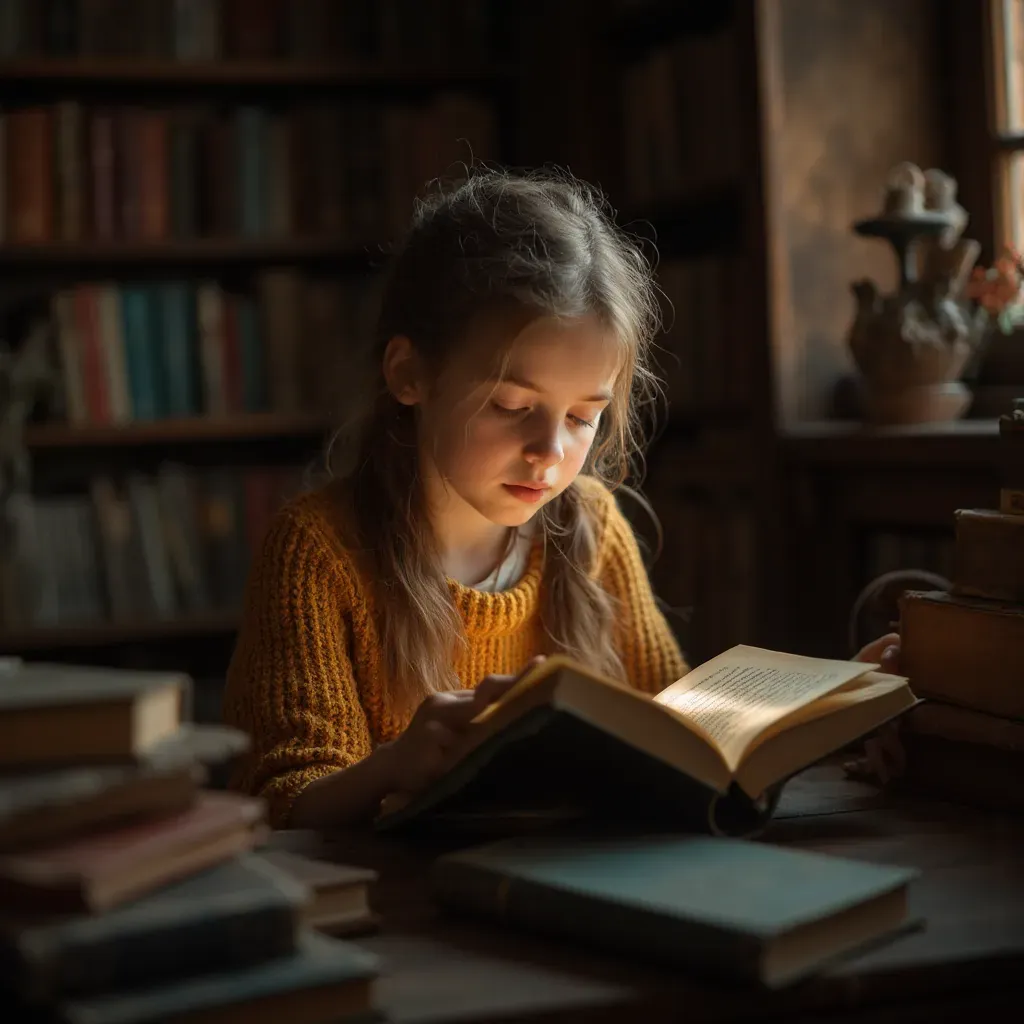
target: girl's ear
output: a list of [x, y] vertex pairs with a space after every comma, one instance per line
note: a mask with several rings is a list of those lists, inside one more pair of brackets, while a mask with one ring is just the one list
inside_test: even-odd
[[423, 401], [426, 393], [426, 382], [422, 360], [408, 337], [401, 335], [396, 335], [390, 339], [386, 347], [383, 359], [383, 374], [389, 391], [398, 402], [408, 406], [416, 405]]

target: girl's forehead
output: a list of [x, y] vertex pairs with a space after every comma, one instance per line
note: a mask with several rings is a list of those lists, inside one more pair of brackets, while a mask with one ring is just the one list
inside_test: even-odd
[[540, 386], [542, 390], [560, 381], [584, 378], [609, 387], [619, 372], [623, 359], [623, 347], [614, 331], [594, 313], [582, 317], [569, 319], [546, 316], [537, 316], [504, 325], [494, 323], [468, 339], [473, 376], [491, 378], [524, 380]]

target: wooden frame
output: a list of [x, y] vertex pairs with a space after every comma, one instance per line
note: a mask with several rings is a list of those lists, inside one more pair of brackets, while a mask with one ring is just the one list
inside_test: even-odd
[[[992, 251], [996, 252], [1005, 245], [1024, 246], [1024, 6], [1020, 0], [989, 0], [979, 6], [982, 34], [982, 58], [985, 90], [985, 123], [988, 142], [988, 176], [991, 192], [988, 204], [992, 212]], [[1021, 55], [1017, 62], [1007, 59], [1012, 48]], [[1017, 153], [1021, 162], [1015, 172], [1012, 162]], [[1015, 200], [1013, 182], [1018, 177]]]

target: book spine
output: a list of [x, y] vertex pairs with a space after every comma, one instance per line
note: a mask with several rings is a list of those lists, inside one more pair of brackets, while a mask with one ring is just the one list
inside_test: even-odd
[[1000, 511], [1009, 514], [1024, 514], [1024, 489], [1002, 487], [1000, 493]]
[[956, 512], [956, 532], [954, 589], [956, 593], [1024, 604], [1024, 516], [964, 509]]
[[599, 948], [731, 980], [742, 978], [757, 983], [761, 945], [754, 937], [707, 924], [665, 914], [653, 908], [597, 900], [582, 891], [545, 885], [518, 878], [513, 879], [482, 867], [440, 857], [431, 869], [431, 889], [441, 904], [472, 916], [495, 920], [540, 933], [582, 941]]
[[296, 949], [297, 911], [293, 904], [277, 901], [234, 906], [226, 911], [197, 916], [195, 906], [182, 905], [179, 919], [140, 921], [138, 927], [104, 937], [90, 934], [78, 939], [55, 928], [26, 933], [18, 947], [18, 982], [24, 998], [29, 1001], [52, 1000], [54, 994], [77, 996], [145, 986], [179, 978], [249, 966], [290, 954]]
[[901, 597], [901, 672], [909, 678], [916, 695], [1006, 718], [1024, 720], [1024, 690], [1021, 686], [1020, 653], [1024, 648], [1024, 610], [1015, 604], [954, 597], [939, 593], [910, 591]]

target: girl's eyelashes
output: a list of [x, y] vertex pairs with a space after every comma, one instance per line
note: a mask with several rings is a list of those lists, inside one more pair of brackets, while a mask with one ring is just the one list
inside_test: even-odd
[[529, 412], [528, 407], [510, 408], [504, 406], [497, 402], [491, 402], [493, 409], [500, 414], [510, 417], [517, 417]]
[[[497, 402], [491, 402], [492, 408], [500, 415], [510, 418], [518, 418], [528, 414], [531, 410], [530, 407], [525, 407], [511, 408], [504, 406]], [[573, 414], [567, 414], [567, 418], [574, 426], [582, 428], [594, 429], [596, 425], [596, 420], [588, 420]]]

